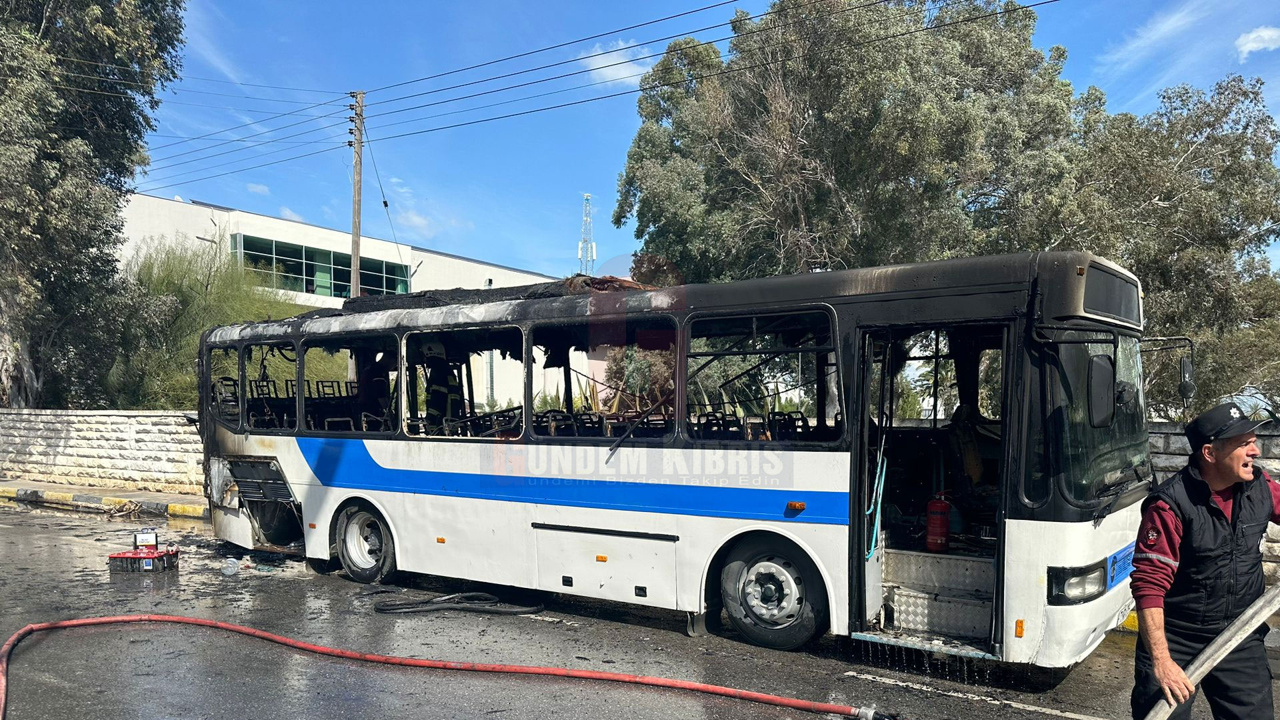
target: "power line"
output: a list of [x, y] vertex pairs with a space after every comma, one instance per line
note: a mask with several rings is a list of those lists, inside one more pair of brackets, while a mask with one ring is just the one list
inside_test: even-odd
[[[456, 97], [445, 100], [376, 113], [367, 117], [372, 118], [428, 107], [450, 102], [484, 96], [590, 73], [609, 68], [664, 56], [664, 51], [643, 56], [539, 79]], [[572, 63], [617, 51], [607, 52], [566, 60], [537, 67], [404, 96], [369, 104], [376, 105], [453, 90]], [[759, 28], [739, 34], [726, 36], [698, 43], [697, 48], [769, 31], [805, 20], [801, 18], [783, 24]], [[848, 7], [826, 14], [828, 18], [833, 16], [887, 3], [892, 0], [873, 0], [867, 3]], [[820, 3], [827, 0], [811, 0], [807, 3], [788, 10], [792, 11]], [[658, 42], [686, 36], [691, 33], [682, 33], [647, 42]], [[782, 11], [771, 11], [752, 17], [758, 19]], [[722, 24], [690, 31], [694, 33], [721, 26]]]
[[[309, 104], [310, 101], [255, 96], [191, 89], [173, 90], [168, 92], [181, 93], [191, 93], [263, 101], [289, 103], [303, 105]], [[54, 70], [60, 76], [67, 76], [137, 86], [145, 88], [155, 87], [146, 83], [103, 76]]]
[[[306, 130], [279, 138], [259, 141], [242, 147], [238, 147], [209, 155], [190, 159], [174, 163], [156, 164], [161, 161], [153, 162], [149, 170], [162, 170], [207, 160], [217, 157], [240, 152], [264, 145], [283, 141], [296, 137], [346, 124], [346, 119], [320, 127]], [[345, 137], [345, 133], [341, 134], [311, 142], [327, 142], [341, 137]], [[198, 151], [208, 150], [218, 146], [209, 146]]]
[[[638, 73], [587, 83], [502, 101], [418, 117], [379, 124], [380, 129], [389, 127], [497, 107], [603, 85], [613, 84], [621, 81], [639, 78], [650, 73], [646, 70]], [[384, 113], [376, 114], [372, 117], [393, 114], [403, 111], [431, 107], [481, 96], [521, 86], [513, 86], [509, 88], [504, 88], [443, 100]], [[960, 2], [960, 0], [949, 0], [939, 5], [935, 10]], [[914, 14], [927, 11], [927, 7], [903, 14]]]
[[[781, 60], [772, 60], [743, 67], [731, 68], [727, 67], [719, 71], [681, 79], [675, 82], [654, 84], [620, 92], [513, 113], [470, 121], [382, 137], [379, 141], [385, 141], [502, 120], [640, 93], [649, 90], [682, 84], [692, 80], [701, 80], [762, 67], [780, 62], [785, 62], [796, 59], [800, 55], [795, 55]], [[981, 15], [918, 28], [854, 44], [846, 49], [853, 49], [875, 43], [904, 37], [922, 32], [937, 30], [943, 28], [1059, 2], [1059, 0], [1040, 0], [1042, 1], [1005, 10], [995, 11]], [[784, 43], [779, 43], [770, 47], [776, 47]]]
[[[174, 139], [192, 140], [205, 139], [191, 136], [157, 133], [148, 133], [149, 137], [169, 138]], [[321, 140], [286, 140], [283, 139], [274, 141], [285, 144], [303, 145], [308, 144], [327, 144], [327, 141]], [[57, 131], [72, 132], [79, 132], [84, 128], [55, 125], [50, 128]], [[221, 140], [227, 140], [230, 142], [249, 142], [251, 141], [238, 138], [229, 138], [213, 137], [207, 139], [212, 141]]]
[[[306, 119], [269, 129], [260, 131], [241, 137], [240, 140], [245, 140], [315, 121], [315, 120], [328, 118], [346, 111], [346, 107], [320, 116], [310, 116]], [[209, 146], [185, 151], [154, 160], [153, 162], [164, 162], [179, 157], [207, 151], [234, 142], [233, 140], [226, 140]], [[152, 150], [179, 144], [189, 141], [185, 140], [152, 148]], [[203, 139], [205, 136], [198, 136], [189, 140]], [[238, 127], [244, 127], [255, 123], [246, 123]], [[216, 134], [224, 131], [214, 131], [208, 135]], [[264, 120], [270, 120], [275, 118], [265, 118]]]
[[[653, 84], [630, 90], [503, 115], [382, 137], [378, 142], [486, 123], [631, 95], [658, 88], [680, 85], [685, 83], [754, 69], [799, 58], [801, 53], [789, 57], [733, 68], [725, 68], [718, 71], [697, 76], [683, 78], [674, 82]], [[984, 19], [1026, 10], [1059, 2], [1059, 0], [1043, 0], [1035, 3], [994, 11], [980, 15], [922, 27], [876, 38], [852, 45], [845, 49], [853, 49], [912, 35], [978, 21]], [[279, 160], [208, 176], [157, 187], [147, 188], [148, 192], [215, 178], [303, 158], [338, 149], [334, 147], [320, 150]]]
[[[534, 50], [521, 53], [481, 63], [466, 67], [448, 71], [427, 77], [380, 87], [370, 92], [387, 89], [400, 86], [466, 71], [532, 55], [567, 46], [573, 44], [603, 37], [613, 34], [639, 28], [720, 7], [731, 4], [735, 0], [724, 0], [709, 5], [657, 19], [577, 39]], [[185, 139], [152, 148], [159, 149], [205, 137], [199, 136], [194, 138]], [[241, 125], [214, 132], [209, 135], [241, 128], [253, 123], [246, 123]], [[90, 63], [96, 65], [129, 69], [133, 69], [126, 66], [113, 65], [102, 63]], [[175, 155], [168, 158], [162, 158], [161, 161], [180, 156]], [[200, 150], [207, 150], [218, 145], [213, 145]], [[303, 109], [309, 109], [317, 106], [313, 105]], [[411, 110], [417, 108], [407, 108], [404, 110]], [[184, 154], [191, 154], [195, 150]]]
[[[534, 67], [478, 79], [449, 86], [387, 99], [368, 104], [374, 106], [439, 93], [517, 76], [614, 54], [635, 46], [634, 45], [599, 52], [579, 57], [567, 59]], [[730, 21], [645, 41], [636, 45], [646, 45], [688, 36], [692, 34], [729, 25]], [[662, 55], [662, 52], [638, 58], [631, 58], [615, 64], [623, 64]], [[614, 65], [606, 65], [584, 70], [574, 74], [605, 68]], [[778, 11], [771, 11], [750, 17], [757, 19]], [[816, 4], [826, 0], [811, 0], [800, 7]], [[544, 82], [568, 76], [568, 74], [545, 79]], [[710, 42], [719, 42], [728, 38], [721, 38]], [[889, 1], [878, 0], [877, 4]]]
[[[611, 31], [590, 36], [576, 40], [563, 43], [536, 50], [518, 54], [476, 65], [465, 68], [449, 71], [425, 78], [420, 78], [419, 80], [431, 79], [431, 78], [444, 76], [467, 70], [494, 64], [508, 60], [526, 56], [538, 53], [576, 43], [605, 36], [611, 34], [658, 23], [711, 9], [722, 6], [727, 4], [731, 4], [732, 0], [729, 2], [719, 2], [706, 6], [692, 10], [667, 16], [659, 19], [638, 24], [617, 30]], [[497, 89], [480, 93], [453, 98], [442, 102], [451, 102], [468, 99], [474, 97], [491, 94], [534, 84], [537, 84], [541, 82], [546, 82], [565, 77], [582, 74], [585, 72], [590, 72], [590, 69], [583, 71], [577, 72], [533, 82], [529, 83], [523, 83], [512, 86]], [[478, 81], [471, 82], [453, 87], [461, 87], [478, 83], [510, 76], [514, 74], [522, 74], [544, 68], [534, 68], [531, 70], [527, 70]], [[439, 102], [415, 106], [414, 106], [384, 113], [380, 113], [375, 115], [376, 116], [408, 111], [415, 109], [437, 105], [442, 103]], [[455, 88], [443, 88], [429, 92], [405, 97], [415, 97], [424, 94], [432, 94], [449, 90]], [[416, 80], [382, 87], [377, 89], [384, 89], [418, 81]], [[557, 65], [562, 65], [566, 62], [574, 62], [583, 58], [579, 58], [559, 63], [542, 67], [553, 67]], [[188, 154], [217, 147], [217, 145], [213, 146], [209, 146], [200, 150], [188, 151], [190, 152], [181, 154]], [[721, 27], [730, 23], [720, 23], [720, 24], [709, 26], [703, 30], [710, 28]], [[586, 57], [594, 57], [611, 53], [617, 51], [609, 51], [610, 52], [599, 53]], [[391, 102], [397, 100], [407, 99], [405, 98], [394, 98], [383, 102]], [[823, 0], [812, 0], [806, 4], [807, 6]], [[763, 13], [755, 16], [757, 19], [773, 12], [768, 13]], [[877, 4], [888, 1], [886, 0], [876, 0], [878, 1], [870, 4]], [[161, 161], [170, 159], [173, 157], [177, 157], [180, 155], [175, 155], [168, 158], [163, 158], [158, 161]], [[679, 35], [670, 37], [680, 37], [689, 33], [682, 33]], [[591, 83], [583, 87], [589, 87], [598, 83]], [[649, 57], [656, 57], [662, 53], [659, 53]], [[623, 64], [634, 60], [629, 60], [619, 64]], [[161, 147], [180, 143], [171, 143]], [[308, 109], [315, 106], [314, 105], [302, 109]], [[699, 32], [702, 30], [695, 30], [694, 32]], [[611, 67], [611, 65], [607, 65], [606, 67]], [[551, 95], [556, 93], [547, 93]], [[382, 103], [373, 103], [377, 105]], [[506, 103], [497, 103], [501, 105]], [[243, 125], [236, 127], [245, 127]], [[185, 140], [178, 142], [187, 142]]]
[[[376, 160], [371, 147], [369, 147], [370, 155], [375, 171], [375, 175], [382, 200], [382, 204], [385, 211], [394, 241], [398, 244], [398, 239], [389, 209], [389, 206], [382, 183]], [[361, 123], [366, 139], [368, 135], [367, 127], [363, 127], [363, 122]], [[365, 142], [371, 142], [370, 138]]]
[[[174, 178], [187, 176], [202, 173], [216, 168], [218, 166], [205, 166], [173, 174], [151, 179], [148, 181], [166, 181]], [[286, 146], [279, 149], [260, 153], [258, 157], [263, 157], [273, 155], [292, 150], [296, 148]], [[327, 137], [325, 140], [335, 140], [345, 137], [345, 133]], [[345, 146], [349, 146], [348, 142], [344, 141], [339, 143], [335, 143], [333, 147]], [[158, 169], [161, 170], [167, 170], [176, 167], [176, 164]], [[229, 162], [237, 162], [246, 161], [249, 159], [237, 159]], [[198, 160], [204, 160], [209, 158], [201, 158]], [[153, 168], [148, 168], [149, 173]]]
[[339, 149], [344, 146], [330, 147], [303, 154], [248, 167], [233, 170], [209, 176], [167, 185], [140, 189], [139, 192], [149, 192], [211, 179], [278, 164], [333, 151]]
[[[348, 95], [344, 92], [339, 98], [335, 98], [325, 101], [319, 102], [313, 105], [301, 108], [293, 112], [278, 113], [270, 117], [265, 118], [260, 121], [243, 123], [239, 125], [212, 131], [203, 135], [185, 139], [150, 148], [152, 150], [157, 150], [185, 143], [194, 140], [203, 139], [213, 135], [255, 125], [259, 122], [263, 122], [291, 115], [301, 114], [302, 111], [328, 105], [337, 100]], [[311, 121], [308, 119], [276, 128], [281, 129]], [[329, 113], [328, 115], [316, 116], [321, 118], [331, 116], [337, 113]], [[253, 137], [258, 134], [265, 134], [263, 133], [257, 133], [254, 135], [250, 135], [245, 137]], [[270, 129], [268, 132], [275, 131]]]
[[383, 86], [367, 91], [371, 93], [460, 73], [538, 54], [580, 43], [603, 38], [612, 35], [656, 24], [732, 4], [735, 0], [724, 0], [712, 4], [656, 19], [544, 47], [511, 55], [496, 59], [431, 75]]
[[[252, 83], [185, 75], [180, 77], [179, 81], [191, 80], [270, 89], [329, 94], [337, 94], [341, 91], [322, 90]], [[134, 66], [106, 63], [59, 55], [51, 54], [53, 58], [103, 67], [138, 71], [139, 69]]]
[[[242, 138], [211, 137], [207, 138], [179, 135], [156, 133], [150, 133], [148, 137], [152, 137], [189, 140], [208, 140], [212, 141], [225, 140], [229, 142], [251, 142], [250, 140]], [[272, 141], [273, 142], [288, 144], [321, 144], [327, 142], [322, 140], [287, 140], [281, 139]], [[55, 129], [64, 130], [75, 130], [78, 128], [70, 128], [62, 126], [54, 126]]]
[[[304, 114], [300, 111], [316, 106], [310, 106], [295, 111], [279, 112], [272, 110], [266, 110], [200, 103], [164, 99], [160, 102], [178, 105], [209, 108], [237, 112], [262, 113], [270, 114], [275, 116]], [[55, 84], [51, 84], [50, 87], [64, 90], [137, 100], [135, 95], [105, 91]], [[22, 79], [9, 76], [0, 76], [4, 80], [17, 80]], [[326, 117], [319, 115], [312, 115], [313, 118]]]

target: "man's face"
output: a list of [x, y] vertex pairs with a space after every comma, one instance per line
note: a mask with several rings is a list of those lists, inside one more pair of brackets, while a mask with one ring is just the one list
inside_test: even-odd
[[1254, 476], [1254, 462], [1261, 454], [1257, 444], [1257, 436], [1253, 433], [1248, 433], [1243, 435], [1222, 440], [1220, 450], [1216, 447], [1212, 453], [1213, 457], [1211, 461], [1221, 477], [1234, 479], [1239, 482], [1246, 482], [1252, 480]]

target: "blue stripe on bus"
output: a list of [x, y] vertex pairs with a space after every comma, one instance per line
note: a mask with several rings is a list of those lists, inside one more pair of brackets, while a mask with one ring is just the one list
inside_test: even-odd
[[[786, 490], [524, 476], [385, 468], [372, 459], [363, 440], [299, 437], [295, 439], [309, 467], [323, 485], [338, 488], [407, 493], [564, 506], [711, 517], [823, 524], [849, 524], [849, 493], [802, 490]], [[800, 512], [787, 511], [787, 502], [803, 502], [806, 508]]]

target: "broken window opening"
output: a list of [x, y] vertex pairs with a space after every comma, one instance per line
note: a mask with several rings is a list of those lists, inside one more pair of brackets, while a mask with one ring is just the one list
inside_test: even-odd
[[307, 430], [337, 433], [392, 433], [398, 425], [397, 387], [399, 374], [398, 341], [393, 335], [307, 340], [304, 344], [303, 368], [305, 373], [303, 408]]
[[532, 433], [542, 436], [587, 438], [617, 438], [627, 431], [628, 426], [637, 425], [629, 437], [644, 439], [660, 439], [674, 434], [674, 379], [677, 327], [674, 319], [664, 316], [627, 318], [613, 317], [572, 324], [540, 326], [533, 330], [531, 340], [533, 349], [529, 374], [534, 405]]
[[[405, 425], [407, 434], [414, 436], [478, 438], [505, 440], [519, 438], [523, 428], [523, 394], [524, 390], [523, 335], [517, 327], [452, 330], [411, 334], [406, 337], [406, 354], [408, 365], [408, 414]], [[493, 398], [482, 403], [480, 397]]]
[[246, 345], [244, 352], [247, 426], [252, 429], [263, 430], [294, 430], [297, 426], [297, 399], [294, 386], [296, 378], [297, 360], [295, 349], [291, 341]]
[[237, 428], [240, 420], [240, 381], [239, 350], [233, 346], [226, 348], [209, 348], [207, 366], [209, 370], [210, 391], [209, 396], [209, 406], [215, 418], [224, 423]]
[[745, 316], [695, 320], [690, 326], [690, 349], [687, 355], [687, 371], [692, 376], [687, 388], [686, 415], [690, 436], [698, 440], [823, 443], [837, 440], [844, 434], [831, 322], [827, 313], [811, 311], [781, 315]]

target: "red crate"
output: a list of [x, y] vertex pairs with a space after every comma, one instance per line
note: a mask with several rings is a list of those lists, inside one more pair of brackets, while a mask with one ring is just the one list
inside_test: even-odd
[[177, 547], [164, 550], [158, 549], [140, 549], [116, 553], [109, 555], [109, 568], [111, 572], [162, 572], [178, 569], [179, 553]]

